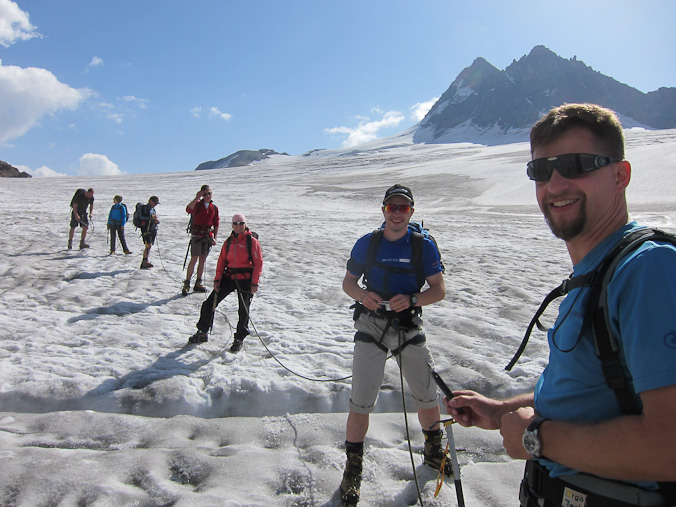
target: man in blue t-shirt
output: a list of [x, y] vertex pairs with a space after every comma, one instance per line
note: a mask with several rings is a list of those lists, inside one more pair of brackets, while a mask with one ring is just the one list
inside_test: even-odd
[[[587, 286], [570, 290], [559, 308], [557, 321], [547, 334], [550, 350], [549, 363], [532, 392], [506, 400], [493, 400], [471, 391], [458, 391], [453, 399], [443, 399], [449, 411], [463, 427], [473, 425], [488, 429], [500, 429], [507, 452], [513, 458], [528, 460], [520, 494], [521, 506], [676, 505], [673, 482], [676, 478], [676, 246], [649, 240], [621, 260], [607, 288], [609, 327], [618, 340], [621, 364], [637, 395], [638, 415], [624, 414], [613, 389], [608, 385], [600, 358], [596, 354], [592, 325], [583, 326], [591, 288]], [[528, 165], [528, 175], [534, 181], [538, 203], [553, 233], [565, 241], [576, 276], [594, 271], [625, 235], [642, 227], [629, 221], [625, 191], [631, 176], [631, 166], [624, 158], [624, 135], [614, 112], [592, 104], [566, 104], [552, 110], [531, 129], [532, 160]]]
[[[410, 230], [408, 226], [414, 210], [414, 202], [411, 190], [407, 186], [395, 185], [386, 190], [382, 208], [385, 220], [384, 229], [366, 235], [358, 240], [351, 253], [343, 283], [343, 290], [355, 300], [355, 341], [352, 388], [346, 432], [347, 463], [340, 489], [341, 500], [349, 505], [355, 505], [359, 498], [363, 457], [363, 446], [369, 423], [369, 414], [373, 411], [384, 376], [385, 363], [389, 352], [395, 357], [409, 386], [425, 436], [425, 463], [437, 469], [441, 467], [444, 452], [441, 446], [440, 411], [436, 386], [431, 376], [433, 361], [422, 330], [421, 307], [442, 300], [445, 296], [445, 287], [439, 253], [433, 241]], [[450, 459], [444, 471], [451, 475]], [[426, 281], [429, 288], [420, 291]], [[363, 277], [364, 287], [358, 281]]]

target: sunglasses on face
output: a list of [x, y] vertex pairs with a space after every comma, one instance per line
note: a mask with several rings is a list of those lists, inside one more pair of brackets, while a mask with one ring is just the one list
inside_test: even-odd
[[233, 221], [232, 224], [233, 226], [238, 225], [244, 225], [247, 223], [244, 221]]
[[556, 169], [560, 175], [566, 178], [575, 178], [585, 174], [607, 166], [621, 160], [602, 155], [584, 154], [576, 153], [578, 154], [566, 154], [554, 157], [550, 157], [531, 160], [527, 165], [527, 174], [530, 179], [537, 182], [541, 182], [548, 181], [551, 177], [554, 170]]
[[384, 205], [384, 210], [388, 212], [393, 213], [398, 211], [402, 213], [408, 213], [412, 210], [412, 206], [405, 204], [386, 204], [388, 205]]

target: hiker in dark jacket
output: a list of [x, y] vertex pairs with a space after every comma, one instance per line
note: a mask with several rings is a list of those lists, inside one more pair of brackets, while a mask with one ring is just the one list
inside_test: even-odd
[[128, 249], [125, 238], [124, 227], [128, 219], [128, 214], [126, 206], [122, 204], [123, 196], [117, 195], [113, 198], [114, 204], [110, 209], [107, 226], [110, 232], [110, 255], [115, 254], [116, 240], [116, 233], [119, 238], [122, 247], [125, 254], [131, 254], [132, 252]]
[[160, 204], [158, 196], [151, 196], [147, 204], [143, 206], [141, 221], [141, 235], [145, 245], [142, 262], [140, 266], [141, 269], [149, 269], [154, 266], [149, 261], [149, 254], [156, 237], [159, 221], [155, 210], [155, 206]]
[[[93, 212], [94, 198], [94, 188], [89, 188], [88, 190], [82, 189], [78, 189], [75, 193], [71, 201], [70, 205], [72, 209], [71, 215], [69, 236], [68, 241], [68, 250], [72, 249], [72, 240], [74, 236], [75, 227], [82, 226], [81, 238], [79, 246], [80, 249], [89, 248], [89, 245], [85, 243], [86, 236], [89, 225], [89, 220], [92, 216]], [[89, 207], [89, 214], [87, 214], [87, 207]]]
[[199, 322], [197, 324], [198, 332], [189, 338], [189, 343], [200, 343], [208, 341], [208, 331], [213, 325], [214, 314], [216, 306], [229, 294], [236, 291], [239, 305], [237, 330], [230, 351], [234, 353], [240, 351], [244, 338], [250, 333], [248, 328], [250, 303], [253, 295], [257, 292], [263, 265], [263, 259], [262, 250], [256, 234], [247, 228], [245, 216], [241, 214], [235, 214], [232, 219], [232, 233], [224, 243], [219, 257], [214, 282], [214, 290], [202, 305]]

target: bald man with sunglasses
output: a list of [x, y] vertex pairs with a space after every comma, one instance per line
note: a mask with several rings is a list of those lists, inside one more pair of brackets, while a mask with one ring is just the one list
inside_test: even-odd
[[[591, 288], [585, 285], [571, 290], [560, 305], [557, 321], [548, 332], [549, 362], [536, 384], [535, 391], [505, 400], [490, 399], [472, 391], [456, 391], [452, 399], [443, 398], [449, 412], [461, 425], [500, 430], [507, 453], [513, 458], [528, 460], [520, 493], [521, 507], [581, 506], [676, 505], [676, 391], [676, 247], [666, 242], [647, 241], [621, 259], [607, 288], [608, 328], [617, 339], [623, 369], [633, 388], [631, 395], [639, 409], [631, 414], [622, 408], [621, 396], [608, 383], [602, 362], [595, 349], [596, 324], [590, 326], [585, 318]], [[627, 235], [643, 227], [629, 219], [625, 191], [630, 181], [632, 167], [624, 158], [624, 134], [616, 113], [593, 104], [566, 104], [554, 109], [536, 123], [531, 132], [531, 159], [526, 172], [534, 184], [538, 204], [553, 234], [564, 240], [577, 277], [592, 272]]]
[[[409, 387], [425, 437], [424, 463], [438, 470], [441, 466], [445, 454], [441, 445], [442, 433], [438, 423], [440, 416], [439, 398], [435, 384], [431, 376], [433, 361], [422, 330], [421, 307], [440, 301], [445, 297], [445, 287], [439, 253], [433, 241], [422, 237], [420, 254], [414, 251], [415, 233], [408, 228], [414, 209], [414, 201], [410, 187], [395, 185], [386, 190], [382, 208], [385, 221], [384, 230], [368, 234], [359, 239], [352, 250], [343, 284], [344, 291], [355, 300], [355, 343], [353, 365], [352, 391], [346, 433], [347, 462], [340, 490], [340, 497], [346, 505], [354, 505], [358, 502], [361, 484], [364, 442], [369, 424], [369, 414], [373, 411], [384, 376], [385, 361], [390, 353], [396, 358]], [[376, 251], [372, 244], [378, 232], [383, 234]], [[449, 459], [444, 468], [444, 473], [452, 474]], [[373, 248], [374, 262], [371, 266], [369, 258]], [[425, 280], [429, 286], [426, 290], [421, 290]], [[418, 258], [421, 266], [414, 265]], [[418, 271], [423, 272], [423, 281]]]

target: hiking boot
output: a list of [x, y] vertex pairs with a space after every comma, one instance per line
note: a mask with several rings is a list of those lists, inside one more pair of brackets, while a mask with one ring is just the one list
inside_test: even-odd
[[90, 248], [91, 247], [87, 244], [83, 242], [80, 242], [79, 247], [80, 250], [88, 248]]
[[115, 255], [115, 251], [111, 251], [110, 250], [109, 255]]
[[203, 343], [208, 341], [208, 337], [207, 333], [198, 330], [196, 333], [189, 338], [189, 343]]
[[354, 452], [346, 451], [347, 457], [346, 465], [339, 491], [341, 500], [345, 506], [354, 506], [359, 502], [360, 489], [362, 477], [363, 457], [363, 452]]
[[153, 267], [153, 266], [147, 259], [143, 259], [141, 265], [140, 264], [140, 269], [149, 269]]
[[438, 471], [441, 469], [443, 462], [443, 472], [447, 477], [453, 477], [452, 462], [450, 457], [442, 447], [441, 443], [442, 437], [442, 433], [440, 429], [437, 433], [424, 432], [425, 439], [424, 456], [424, 464]]
[[126, 255], [132, 254], [132, 252], [128, 250], [125, 250], [124, 253]]
[[243, 343], [243, 339], [238, 339], [236, 338], [233, 342], [232, 346], [229, 349], [231, 353], [236, 353], [241, 350]]
[[207, 290], [203, 285], [201, 280], [199, 279], [197, 279], [195, 284], [193, 288], [194, 293], [195, 292], [205, 293], [208, 291]]
[[187, 296], [189, 291], [190, 285], [190, 284], [189, 280], [185, 280], [187, 281], [184, 281], [181, 293], [183, 296]]
[[67, 248], [68, 250], [72, 250], [72, 240], [69, 240], [68, 243]]

